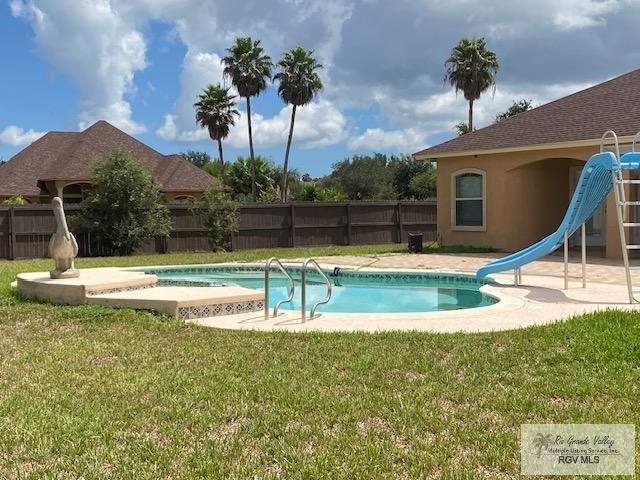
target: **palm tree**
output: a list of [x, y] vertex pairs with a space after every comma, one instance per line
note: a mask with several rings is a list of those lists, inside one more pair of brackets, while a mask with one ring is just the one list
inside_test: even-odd
[[216, 85], [208, 85], [198, 97], [198, 101], [194, 105], [196, 112], [196, 122], [200, 124], [203, 128], [207, 128], [210, 138], [218, 143], [218, 147], [221, 171], [224, 172], [224, 164], [222, 144], [222, 140], [229, 135], [230, 127], [235, 124], [235, 118], [240, 114], [235, 108], [235, 95], [229, 95], [229, 88], [225, 88], [218, 84]]
[[246, 98], [250, 156], [252, 164], [252, 199], [256, 202], [256, 195], [254, 155], [251, 120], [251, 114], [250, 97], [258, 95], [267, 88], [267, 79], [271, 79], [271, 72], [273, 65], [270, 57], [264, 53], [259, 40], [253, 41], [251, 37], [236, 38], [234, 45], [226, 51], [230, 54], [223, 58], [221, 62], [225, 65], [224, 74], [232, 83], [237, 90], [240, 97]]
[[454, 47], [445, 63], [446, 71], [445, 81], [450, 83], [455, 89], [456, 93], [461, 92], [469, 103], [469, 117], [468, 124], [469, 132], [473, 131], [473, 102], [480, 98], [481, 94], [491, 87], [495, 88], [495, 79], [499, 66], [496, 54], [487, 49], [484, 38], [474, 38], [470, 39], [464, 38]]
[[279, 81], [278, 93], [285, 103], [292, 105], [291, 119], [283, 169], [282, 188], [282, 198], [285, 203], [287, 199], [287, 180], [288, 164], [297, 107], [307, 105], [323, 87], [320, 77], [316, 71], [324, 67], [313, 58], [313, 52], [298, 45], [290, 51], [285, 53], [277, 64], [282, 70], [274, 76], [274, 81]]
[[287, 173], [289, 166], [289, 154], [293, 137], [293, 130], [296, 120], [296, 109], [310, 102], [322, 89], [322, 82], [316, 70], [320, 70], [322, 66], [313, 56], [313, 51], [298, 46], [282, 55], [278, 65], [282, 70], [272, 79], [279, 82], [278, 93], [284, 102], [293, 106], [291, 110], [291, 122], [289, 126], [289, 137], [287, 141], [287, 148], [284, 158], [284, 165], [282, 179], [282, 201], [287, 202]]

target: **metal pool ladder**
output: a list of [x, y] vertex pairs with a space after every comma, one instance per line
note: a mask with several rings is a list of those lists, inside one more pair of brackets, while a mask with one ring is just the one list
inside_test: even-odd
[[[277, 257], [271, 257], [265, 264], [264, 280], [265, 296], [265, 320], [269, 320], [269, 276], [271, 264], [275, 263], [275, 264], [288, 280], [289, 284], [289, 294], [286, 298], [276, 303], [273, 312], [273, 317], [276, 317], [279, 309], [282, 304], [290, 302], [293, 300], [295, 290], [295, 286], [293, 278], [286, 270], [280, 261]], [[304, 283], [303, 285], [303, 299], [304, 297]]]
[[314, 303], [310, 312], [310, 319], [314, 318], [317, 307], [321, 305], [326, 304], [330, 301], [332, 294], [332, 285], [331, 281], [321, 268], [314, 258], [307, 258], [302, 265], [301, 274], [301, 317], [303, 324], [306, 320], [306, 274], [307, 270], [310, 265], [314, 267], [324, 280], [327, 287], [327, 296], [322, 300]]
[[[640, 303], [640, 299], [635, 296], [639, 291], [634, 291], [631, 273], [632, 270], [638, 270], [638, 267], [634, 267], [630, 266], [629, 257], [629, 250], [640, 250], [640, 244], [633, 240], [636, 235], [630, 234], [631, 244], [627, 244], [625, 228], [635, 228], [640, 227], [637, 217], [638, 212], [634, 211], [633, 219], [628, 219], [628, 214], [627, 207], [632, 206], [636, 207], [640, 206], [640, 201], [634, 200], [630, 201], [626, 199], [625, 185], [640, 184], [640, 180], [633, 178], [631, 172], [640, 170], [640, 162], [634, 159], [637, 155], [636, 148], [637, 141], [640, 136], [640, 131], [633, 137], [631, 151], [621, 157], [619, 148], [618, 139], [614, 132], [608, 131], [603, 136], [603, 138], [609, 134], [614, 138], [616, 151], [616, 164], [612, 171], [616, 206], [616, 210], [623, 260], [627, 283], [627, 290], [630, 304]], [[625, 179], [623, 175], [623, 162], [625, 170], [629, 171], [629, 179]], [[601, 140], [601, 151], [603, 149]]]

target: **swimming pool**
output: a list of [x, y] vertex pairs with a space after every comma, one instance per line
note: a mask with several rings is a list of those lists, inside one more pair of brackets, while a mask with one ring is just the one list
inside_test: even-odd
[[[497, 303], [498, 299], [479, 290], [487, 282], [470, 275], [424, 272], [357, 271], [352, 269], [325, 270], [333, 285], [333, 294], [329, 303], [318, 308], [318, 312], [365, 313], [409, 313], [457, 310], [488, 306]], [[157, 275], [160, 285], [212, 286], [235, 285], [258, 290], [264, 290], [264, 267], [253, 265], [203, 265], [150, 268], [144, 269], [145, 273]], [[326, 285], [316, 271], [307, 270], [307, 309], [326, 296]], [[270, 274], [270, 308], [288, 295], [288, 280], [278, 271], [273, 269]], [[282, 305], [280, 309], [301, 310], [300, 266], [285, 265], [286, 270], [290, 273], [296, 282], [294, 301]]]

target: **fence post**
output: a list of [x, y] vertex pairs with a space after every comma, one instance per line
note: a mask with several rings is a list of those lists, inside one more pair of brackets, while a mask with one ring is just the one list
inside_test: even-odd
[[347, 245], [351, 245], [352, 243], [352, 229], [351, 208], [351, 204], [349, 201], [346, 205], [347, 211]]
[[17, 235], [16, 234], [14, 220], [14, 208], [12, 205], [9, 209], [9, 233], [10, 237], [9, 244], [9, 258], [14, 261], [16, 252], [15, 250], [16, 242]]
[[290, 214], [291, 236], [291, 240], [292, 248], [296, 246], [295, 222], [295, 208], [294, 203], [290, 204]]
[[402, 202], [398, 201], [397, 206], [397, 215], [398, 237], [398, 243], [402, 243], [403, 224], [402, 223], [402, 212], [401, 203]]

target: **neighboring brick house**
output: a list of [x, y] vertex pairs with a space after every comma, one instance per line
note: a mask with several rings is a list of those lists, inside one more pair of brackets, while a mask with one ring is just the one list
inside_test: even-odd
[[[510, 251], [515, 251], [532, 244], [556, 230], [564, 215], [583, 165], [600, 147], [600, 139], [605, 130], [614, 130], [620, 139], [622, 152], [629, 151], [633, 137], [640, 129], [640, 69], [631, 72], [470, 133], [415, 153], [414, 158], [437, 160], [437, 211], [438, 231], [444, 243], [492, 247]], [[614, 213], [614, 205], [612, 195], [587, 224], [587, 244], [599, 248], [609, 257], [621, 256], [618, 228]], [[639, 198], [637, 185], [629, 185], [628, 197]], [[631, 243], [640, 243], [640, 228], [635, 228], [635, 237]]]
[[199, 198], [213, 180], [212, 176], [187, 161], [178, 155], [163, 155], [108, 123], [104, 121], [99, 121], [82, 132], [50, 132], [21, 151], [0, 167], [0, 201], [16, 195], [21, 195], [32, 203], [49, 203], [54, 196], [59, 196], [67, 203], [80, 203], [90, 185], [91, 173], [97, 161], [118, 149], [127, 150], [147, 170], [151, 173], [160, 185], [168, 203], [194, 198]]

